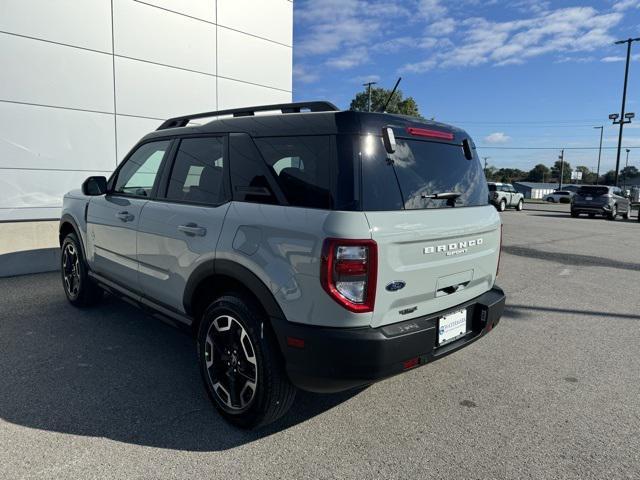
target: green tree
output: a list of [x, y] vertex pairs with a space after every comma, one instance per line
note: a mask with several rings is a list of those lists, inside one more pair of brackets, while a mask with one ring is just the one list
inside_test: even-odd
[[494, 172], [493, 177], [494, 181], [497, 181], [505, 183], [512, 183], [516, 181], [521, 181], [527, 177], [527, 173], [519, 169], [507, 168], [502, 168]]
[[[565, 161], [563, 171], [563, 177], [562, 182], [563, 184], [570, 183], [571, 179], [571, 167], [570, 163]], [[562, 160], [557, 160], [554, 165], [551, 169], [551, 173], [554, 178], [559, 181], [561, 173], [562, 167]]]
[[628, 166], [624, 168], [621, 171], [620, 175], [621, 177], [626, 176], [626, 178], [632, 178], [638, 176], [640, 172], [635, 166]]
[[[420, 113], [418, 105], [413, 97], [404, 98], [401, 90], [396, 90], [386, 109], [387, 113], [392, 113], [406, 115], [416, 117], [423, 118]], [[392, 90], [376, 87], [371, 88], [371, 111], [375, 112], [382, 109], [388, 98]], [[369, 98], [368, 89], [363, 92], [357, 93], [350, 105], [350, 110], [357, 111], [368, 111], [368, 104]]]
[[550, 180], [550, 169], [546, 165], [542, 164], [538, 164], [531, 170], [529, 172], [526, 178], [527, 181], [536, 182], [544, 182]]
[[606, 185], [613, 185], [615, 182], [615, 170], [610, 170], [601, 177], [601, 179], [600, 183]]
[[485, 175], [488, 181], [493, 181], [495, 174], [497, 170], [496, 167], [489, 165], [485, 170]]

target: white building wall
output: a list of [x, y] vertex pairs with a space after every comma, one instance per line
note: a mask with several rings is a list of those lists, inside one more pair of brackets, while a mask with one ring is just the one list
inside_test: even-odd
[[0, 221], [58, 218], [64, 192], [78, 187], [90, 175], [109, 175], [134, 144], [168, 117], [203, 111], [291, 101], [293, 4], [286, 0], [0, 0], [0, 167]]

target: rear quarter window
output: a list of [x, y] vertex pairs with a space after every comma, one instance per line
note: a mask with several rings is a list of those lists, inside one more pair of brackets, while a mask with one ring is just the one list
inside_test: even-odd
[[332, 205], [331, 196], [331, 161], [334, 156], [331, 138], [327, 136], [299, 136], [297, 137], [283, 137], [257, 138], [255, 142], [267, 165], [271, 169], [277, 180], [279, 186], [291, 206], [330, 209]]

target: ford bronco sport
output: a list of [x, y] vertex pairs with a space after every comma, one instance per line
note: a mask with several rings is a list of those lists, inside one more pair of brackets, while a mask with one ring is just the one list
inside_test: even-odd
[[524, 195], [516, 191], [514, 187], [510, 184], [499, 183], [495, 182], [488, 182], [489, 196], [489, 202], [495, 206], [500, 212], [504, 212], [508, 208], [514, 208], [518, 211], [522, 211], [524, 204]]
[[[202, 377], [211, 400], [224, 417], [239, 427], [251, 428], [274, 421], [290, 408], [297, 388], [315, 392], [335, 392], [362, 386], [434, 361], [472, 343], [493, 329], [502, 313], [506, 296], [495, 284], [501, 244], [501, 220], [489, 202], [486, 181], [472, 141], [464, 131], [445, 125], [397, 115], [340, 111], [326, 101], [211, 112], [171, 119], [141, 139], [109, 178], [89, 177], [79, 190], [66, 194], [60, 226], [62, 280], [67, 299], [77, 307], [97, 303], [105, 289], [193, 332]], [[188, 125], [192, 121], [213, 117], [217, 119], [200, 125]]]

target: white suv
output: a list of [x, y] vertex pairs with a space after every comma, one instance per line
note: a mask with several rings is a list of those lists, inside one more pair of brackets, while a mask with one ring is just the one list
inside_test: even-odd
[[[215, 406], [231, 423], [248, 428], [267, 424], [287, 412], [298, 388], [316, 392], [335, 392], [371, 383], [433, 361], [466, 346], [490, 331], [498, 323], [504, 307], [505, 295], [495, 284], [501, 241], [501, 218], [487, 202], [486, 181], [472, 141], [464, 131], [442, 124], [393, 115], [337, 111], [332, 104], [319, 102], [211, 112], [172, 119], [139, 141], [110, 178], [92, 177], [65, 197], [60, 229], [62, 279], [67, 299], [78, 306], [97, 302], [105, 290], [123, 297], [192, 332], [196, 340], [202, 379]], [[191, 121], [208, 117], [218, 119], [200, 126], [186, 126]], [[279, 111], [271, 115], [253, 116], [258, 111]], [[425, 394], [425, 388], [416, 386], [416, 394]]]

